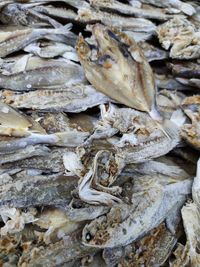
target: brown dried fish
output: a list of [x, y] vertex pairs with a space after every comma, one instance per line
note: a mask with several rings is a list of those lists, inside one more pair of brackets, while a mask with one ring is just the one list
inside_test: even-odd
[[94, 49], [91, 49], [89, 44], [80, 36], [77, 46], [77, 51], [82, 65], [85, 71], [85, 74], [87, 78], [96, 89], [124, 104], [128, 106], [139, 110], [148, 112], [152, 117], [158, 119], [159, 115], [155, 107], [155, 84], [152, 70], [141, 50], [135, 42], [134, 40], [125, 35], [118, 32], [114, 33], [110, 29], [98, 24], [92, 27], [93, 36], [96, 40], [98, 46]]

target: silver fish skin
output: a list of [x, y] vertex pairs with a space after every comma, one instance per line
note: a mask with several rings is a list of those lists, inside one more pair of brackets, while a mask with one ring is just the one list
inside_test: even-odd
[[89, 108], [103, 104], [110, 101], [110, 98], [101, 93], [96, 91], [92, 86], [80, 84], [62, 89], [46, 90], [42, 90], [32, 91], [22, 94], [18, 94], [6, 93], [2, 96], [2, 100], [7, 103], [14, 107], [21, 108], [32, 109], [36, 110], [56, 112], [60, 111], [78, 113], [86, 110]]
[[8, 88], [12, 90], [19, 91], [29, 91], [35, 89], [53, 89], [62, 87], [66, 87], [70, 85], [78, 83], [85, 82], [85, 76], [83, 70], [80, 65], [68, 60], [64, 59], [61, 60], [57, 59], [52, 59], [46, 60], [35, 57], [31, 58], [27, 64], [25, 71], [23, 71], [7, 75], [0, 74], [0, 88]]
[[[148, 233], [154, 228], [156, 227], [166, 219], [167, 214], [173, 210], [176, 206], [181, 207], [185, 202], [187, 197], [191, 192], [192, 182], [189, 178], [175, 183], [162, 186], [153, 181], [152, 186], [149, 180], [147, 187], [143, 187], [143, 194], [141, 190], [141, 187], [135, 188], [135, 193], [133, 193], [132, 199], [133, 207], [122, 205], [116, 208], [114, 206], [106, 216], [101, 216], [85, 226], [83, 230], [83, 243], [87, 246], [99, 248], [110, 248], [127, 245]], [[98, 235], [102, 229], [104, 235], [99, 238]], [[87, 239], [88, 233], [92, 237]], [[98, 234], [97, 231], [98, 226], [99, 227]]]
[[5, 57], [10, 54], [16, 51], [18, 51], [32, 42], [37, 40], [41, 38], [46, 38], [57, 35], [62, 35], [69, 36], [70, 38], [70, 34], [71, 24], [67, 24], [66, 26], [61, 27], [57, 29], [39, 29], [25, 28], [13, 31], [6, 31], [6, 29], [2, 29], [5, 31], [1, 31], [0, 36], [0, 57]]
[[18, 175], [10, 180], [6, 181], [4, 177], [2, 177], [6, 183], [0, 185], [0, 196], [1, 194], [0, 206], [1, 208], [9, 206], [10, 207], [20, 208], [41, 205], [39, 206], [60, 205], [64, 205], [69, 204], [72, 198], [70, 192], [76, 187], [77, 181], [77, 177], [66, 177], [61, 174], [42, 175], [36, 174], [30, 175], [27, 171], [23, 171], [25, 172], [18, 173]]

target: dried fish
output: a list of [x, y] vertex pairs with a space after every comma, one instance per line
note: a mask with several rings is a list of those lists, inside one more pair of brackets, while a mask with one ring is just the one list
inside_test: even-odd
[[200, 168], [200, 161], [198, 161], [197, 166], [197, 172], [192, 188], [192, 195], [194, 202], [195, 203], [188, 203], [183, 207], [181, 211], [183, 220], [183, 223], [187, 239], [186, 245], [182, 248], [181, 255], [177, 254], [179, 253], [178, 248], [175, 252], [176, 259], [171, 266], [175, 267], [187, 265], [194, 266], [194, 267], [199, 265], [200, 264], [200, 260], [198, 250], [199, 240], [198, 238], [200, 229], [199, 228], [199, 222], [200, 218], [199, 209], [199, 186], [200, 172], [199, 174]]
[[186, 114], [191, 120], [191, 124], [184, 124], [182, 127], [181, 136], [191, 145], [195, 148], [198, 149], [200, 149], [200, 105], [199, 107], [200, 101], [200, 96], [198, 95], [194, 96], [185, 98], [182, 104], [184, 108], [184, 110]]
[[179, 9], [185, 14], [190, 16], [196, 13], [196, 11], [194, 7], [190, 4], [189, 3], [185, 3], [179, 0], [169, 0], [162, 2], [164, 1], [156, 0], [157, 1], [151, 0], [141, 0], [142, 3], [151, 4], [160, 7], [171, 7]]
[[171, 15], [167, 14], [167, 11], [163, 9], [155, 8], [154, 8], [150, 6], [146, 7], [142, 7], [140, 8], [125, 4], [121, 2], [114, 0], [90, 0], [90, 3], [92, 7], [94, 7], [98, 9], [107, 10], [113, 12], [118, 12], [122, 14], [130, 15], [138, 17], [142, 17], [147, 18], [162, 20], [166, 20], [172, 17]]
[[45, 146], [37, 145], [35, 146], [28, 146], [22, 149], [15, 152], [6, 154], [5, 152], [1, 155], [0, 156], [0, 164], [4, 164], [10, 162], [12, 162], [29, 158], [36, 156], [46, 156], [50, 153], [50, 149], [49, 149]]
[[[82, 65], [85, 71], [85, 75], [95, 88], [105, 94], [126, 105], [139, 110], [148, 112], [152, 117], [156, 118], [160, 117], [156, 111], [155, 104], [155, 87], [153, 73], [150, 66], [144, 56], [142, 52], [133, 39], [129, 39], [126, 35], [122, 35], [119, 33], [115, 34], [110, 29], [98, 24], [92, 27], [93, 35], [98, 44], [98, 49], [91, 49], [84, 39], [80, 36], [77, 46], [77, 51]], [[110, 88], [109, 92], [106, 88]]]
[[45, 41], [41, 42], [38, 42], [32, 43], [25, 47], [24, 50], [25, 51], [33, 54], [42, 58], [53, 58], [58, 56], [62, 56], [67, 59], [78, 62], [79, 61], [78, 57], [74, 48], [70, 46], [63, 43], [56, 42], [52, 41], [44, 42]]
[[166, 219], [166, 214], [176, 207], [179, 207], [179, 212], [186, 199], [187, 195], [191, 193], [191, 180], [185, 180], [171, 184], [161, 185], [152, 178], [148, 177], [148, 183], [144, 184], [145, 180], [141, 181], [143, 185], [142, 187], [135, 186], [134, 192], [132, 198], [132, 206], [119, 205], [110, 209], [112, 210], [105, 216], [101, 216], [85, 226], [83, 230], [83, 241], [86, 246], [101, 248], [109, 248], [129, 244], [150, 231]]
[[14, 92], [6, 91], [2, 92], [2, 101], [16, 108], [21, 108], [36, 109], [46, 111], [52, 111], [79, 112], [83, 111], [94, 106], [108, 102], [110, 99], [101, 93], [96, 91], [92, 86], [88, 85], [79, 84], [62, 89], [46, 90], [45, 89], [41, 90], [31, 91], [26, 93], [20, 94], [15, 94]]
[[159, 266], [163, 264], [166, 260], [170, 254], [177, 241], [178, 235], [174, 236], [165, 226], [164, 224], [160, 224], [160, 225], [150, 232], [150, 234], [143, 238], [139, 241], [126, 246], [122, 248], [117, 248], [109, 249], [111, 248], [104, 249], [103, 256], [108, 266], [114, 266], [117, 264], [120, 266], [133, 266], [131, 265], [138, 266], [142, 265], [149, 266]]
[[44, 175], [38, 175], [33, 172], [31, 173], [27, 171], [22, 172], [18, 174], [17, 173], [17, 177], [5, 180], [5, 174], [1, 178], [5, 181], [0, 186], [0, 192], [1, 198], [0, 203], [0, 207], [5, 209], [9, 206], [15, 208], [24, 208], [34, 206], [64, 205], [64, 206], [70, 203], [72, 198], [70, 192], [76, 187], [77, 183], [76, 177], [66, 177], [59, 173], [58, 174]]
[[130, 18], [121, 16], [116, 14], [112, 14], [100, 11], [96, 11], [93, 9], [87, 9], [83, 8], [85, 9], [79, 9], [78, 11], [78, 15], [77, 20], [81, 22], [89, 23], [96, 22], [101, 22], [101, 23], [110, 27], [114, 27], [127, 31], [155, 33], [156, 27], [151, 21], [146, 19], [140, 18]]
[[70, 38], [70, 34], [71, 24], [67, 24], [66, 26], [57, 29], [51, 30], [53, 29], [40, 29], [24, 28], [17, 31], [15, 30], [10, 31], [9, 28], [7, 29], [2, 28], [1, 34], [0, 37], [0, 57], [4, 57], [16, 51], [18, 51], [26, 46], [32, 42], [42, 38], [48, 38], [49, 35], [51, 39], [51, 36], [56, 35], [64, 35], [69, 38]]
[[[34, 6], [34, 10], [38, 12], [49, 16], [58, 19], [64, 19], [68, 21], [72, 21], [74, 22], [78, 14], [71, 9], [66, 9], [66, 8], [48, 5], [40, 5], [35, 7]], [[79, 4], [87, 5], [86, 1], [85, 3], [82, 1], [79, 2], [81, 3]]]
[[5, 6], [1, 11], [0, 16], [0, 20], [3, 24], [12, 25], [18, 25], [36, 27], [34, 28], [41, 26], [48, 26], [49, 24], [56, 28], [60, 27], [63, 25], [51, 18], [36, 12], [34, 8], [35, 6], [39, 5], [39, 3], [23, 5], [23, 4], [16, 3], [12, 3]]
[[47, 60], [36, 57], [30, 57], [26, 65], [25, 71], [21, 71], [7, 75], [0, 74], [0, 88], [8, 88], [17, 91], [29, 91], [35, 89], [51, 89], [63, 87], [66, 87], [70, 85], [85, 82], [85, 77], [82, 68], [77, 64], [71, 61], [64, 59], [51, 59]]

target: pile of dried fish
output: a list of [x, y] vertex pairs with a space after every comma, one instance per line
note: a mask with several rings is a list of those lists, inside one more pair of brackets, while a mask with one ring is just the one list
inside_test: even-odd
[[2, 0], [0, 4], [0, 266], [7, 267], [103, 266], [112, 267], [167, 267], [200, 266], [200, 125], [200, 12], [199, 1], [161, 0], [29, 0]]

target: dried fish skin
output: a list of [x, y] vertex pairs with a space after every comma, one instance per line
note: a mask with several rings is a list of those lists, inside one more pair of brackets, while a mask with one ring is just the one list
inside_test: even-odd
[[20, 25], [34, 27], [36, 28], [40, 26], [46, 26], [50, 25], [56, 28], [58, 28], [62, 26], [63, 25], [59, 23], [53, 19], [45, 15], [36, 12], [34, 9], [35, 6], [39, 5], [39, 3], [23, 5], [24, 4], [15, 3], [11, 3], [4, 7], [1, 11], [0, 17], [0, 21], [4, 24], [11, 25]]
[[190, 21], [185, 18], [176, 17], [162, 24], [157, 27], [157, 32], [159, 40], [159, 41], [163, 47], [163, 48], [167, 50], [176, 43], [177, 40], [182, 39], [186, 39], [190, 37], [191, 36], [192, 37], [195, 31], [195, 27]]
[[187, 142], [196, 149], [200, 149], [200, 123], [199, 125], [200, 119], [200, 99], [199, 95], [193, 95], [195, 96], [185, 98], [183, 102], [182, 101], [182, 106], [186, 114], [191, 120], [191, 124], [185, 123], [182, 127], [181, 135], [186, 141]]
[[[79, 8], [85, 8], [83, 7], [87, 8], [89, 5], [86, 1], [82, 0], [61, 0], [61, 2], [65, 3], [73, 7], [78, 9]], [[42, 4], [48, 3], [55, 2], [54, 0], [42, 0], [42, 2], [41, 0]], [[26, 2], [31, 3], [40, 2], [40, 0], [25, 0]], [[24, 2], [24, 0], [18, 0], [18, 2]]]
[[25, 51], [33, 54], [42, 58], [53, 58], [58, 56], [62, 56], [67, 59], [78, 62], [79, 60], [75, 50], [72, 46], [67, 45], [63, 43], [52, 41], [53, 42], [50, 41], [46, 42], [38, 42], [32, 43], [25, 47], [24, 50]]
[[188, 36], [188, 37], [184, 39], [184, 38], [180, 40], [175, 42], [170, 51], [170, 56], [171, 58], [182, 59], [194, 59], [199, 58], [200, 54], [199, 52], [200, 42], [200, 36], [198, 32], [197, 32], [192, 35], [193, 36]]
[[141, 0], [140, 2], [148, 4], [151, 4], [160, 7], [171, 7], [176, 8], [180, 10], [187, 15], [191, 16], [196, 13], [196, 11], [194, 7], [190, 4], [189, 3], [185, 3], [179, 0], [169, 0], [162, 2], [164, 1], [156, 0], [157, 1], [151, 0]]
[[124, 249], [125, 251], [123, 257], [119, 260], [118, 264], [122, 266], [151, 266], [151, 267], [155, 266], [159, 266], [163, 265], [169, 256], [177, 241], [178, 237], [177, 235], [173, 235], [166, 227], [164, 224], [160, 224], [160, 225], [151, 231], [150, 234], [135, 243], [129, 245]]
[[129, 38], [134, 39], [137, 43], [139, 42], [143, 42], [148, 40], [152, 38], [154, 34], [150, 32], [138, 32], [128, 31], [124, 31], [124, 32]]
[[53, 148], [55, 149], [51, 149], [51, 153], [50, 153], [44, 157], [38, 156], [33, 157], [19, 161], [15, 161], [14, 164], [12, 163], [3, 164], [1, 167], [2, 171], [4, 169], [16, 169], [16, 167], [26, 169], [37, 169], [42, 171], [45, 173], [56, 173], [60, 172], [64, 173], [65, 170], [63, 162], [63, 154], [69, 150], [65, 148]]
[[0, 57], [4, 57], [16, 51], [18, 51], [32, 42], [37, 40], [41, 38], [47, 38], [49, 34], [50, 37], [54, 35], [66, 35], [64, 36], [70, 35], [71, 24], [67, 24], [66, 26], [56, 29], [35, 29], [27, 28], [15, 31], [6, 31], [6, 29], [0, 33]]
[[36, 210], [33, 208], [29, 211], [25, 213], [20, 211], [19, 209], [13, 208], [8, 208], [8, 207], [5, 209], [1, 208], [0, 213], [1, 216], [5, 224], [4, 227], [1, 228], [1, 235], [3, 236], [9, 234], [7, 233], [14, 234], [23, 230], [25, 226], [25, 224], [34, 222], [36, 220], [35, 216], [36, 214]]
[[[67, 9], [62, 7], [57, 7], [49, 5], [40, 5], [34, 8], [34, 9], [36, 12], [44, 14], [54, 18], [60, 18], [68, 20], [74, 22], [78, 14], [71, 9]], [[86, 5], [86, 2], [85, 3]], [[79, 7], [80, 9], [80, 6]]]
[[87, 138], [89, 134], [89, 133], [74, 131], [69, 131], [67, 132], [61, 132], [53, 134], [39, 134], [31, 133], [29, 136], [21, 138], [14, 139], [7, 141], [1, 141], [0, 144], [0, 153], [8, 151], [10, 152], [18, 150], [27, 147], [28, 145], [47, 144], [52, 146], [71, 147], [75, 147], [84, 143], [84, 142]]
[[15, 94], [14, 92], [4, 91], [2, 94], [2, 102], [8, 103], [12, 106], [16, 108], [21, 108], [37, 110], [58, 112], [59, 111], [78, 113], [86, 110], [89, 108], [103, 104], [110, 101], [110, 98], [99, 92], [98, 92], [90, 85], [79, 84], [62, 89], [46, 90], [45, 89], [41, 90], [31, 91], [26, 93], [20, 94]]
[[107, 10], [111, 12], [118, 12], [122, 14], [131, 15], [137, 17], [149, 18], [154, 19], [162, 20], [166, 20], [172, 17], [171, 15], [167, 14], [166, 10], [161, 9], [149, 6], [145, 8], [146, 7], [142, 7], [140, 8], [136, 7], [122, 3], [115, 0], [99, 0], [90, 0], [90, 5], [96, 9]]
[[17, 137], [21, 137], [30, 135], [30, 129], [32, 125], [31, 121], [27, 118], [18, 112], [8, 105], [2, 102], [0, 102], [0, 135], [13, 136]]
[[141, 42], [138, 44], [143, 51], [144, 55], [148, 61], [149, 62], [157, 60], [161, 60], [166, 59], [168, 58], [168, 54], [167, 52], [152, 45], [151, 45], [147, 42]]
[[78, 12], [77, 21], [84, 23], [100, 22], [105, 25], [111, 27], [115, 27], [120, 29], [124, 31], [145, 32], [152, 33], [152, 34], [156, 32], [156, 26], [149, 20], [143, 18], [139, 18], [125, 17], [115, 14], [103, 12], [98, 10], [97, 12], [95, 9], [79, 9]]
[[47, 230], [44, 234], [43, 239], [45, 243], [46, 244], [50, 244], [48, 243], [54, 242], [55, 239], [60, 239], [72, 233], [79, 228], [80, 228], [80, 223], [72, 221], [71, 221], [65, 213], [65, 212], [60, 209], [56, 208], [46, 208], [48, 209], [44, 209], [41, 213], [37, 215], [37, 220], [33, 222], [33, 224], [38, 226], [42, 229], [46, 229]]
[[140, 186], [135, 188], [135, 193], [132, 197], [132, 206], [125, 207], [123, 203], [120, 209], [118, 205], [118, 208], [113, 207], [109, 213], [105, 216], [101, 216], [85, 226], [82, 237], [84, 245], [99, 248], [111, 248], [126, 245], [136, 240], [140, 237], [146, 234], [165, 220], [167, 214], [176, 207], [180, 209], [186, 200], [187, 195], [191, 193], [191, 189], [192, 183], [190, 179], [187, 179], [176, 183], [163, 186], [154, 181], [153, 184], [150, 180], [142, 192]]
[[29, 59], [27, 64], [26, 69], [27, 70], [7, 75], [0, 74], [0, 88], [8, 88], [15, 91], [29, 91], [35, 89], [53, 89], [57, 88], [71, 86], [69, 85], [85, 82], [85, 77], [81, 66], [71, 61], [63, 59], [62, 60], [58, 59], [50, 59], [46, 60], [35, 57]]
[[18, 177], [8, 181], [1, 185], [0, 186], [0, 196], [1, 194], [0, 207], [3, 208], [9, 207], [18, 208], [24, 208], [34, 206], [42, 206], [57, 205], [64, 206], [69, 204], [72, 199], [71, 195], [71, 191], [76, 187], [78, 181], [76, 177], [66, 177], [61, 174], [41, 175], [31, 175], [26, 172], [18, 173]]
[[121, 38], [119, 33], [115, 35], [110, 29], [99, 24], [96, 24], [92, 29], [93, 35], [96, 39], [98, 44], [98, 51], [91, 50], [90, 47], [82, 37], [80, 37], [77, 46], [77, 51], [82, 65], [85, 71], [85, 75], [92, 85], [98, 90], [120, 102], [130, 107], [150, 113], [154, 117], [159, 116], [155, 110], [155, 87], [152, 69], [134, 40], [129, 39], [125, 34]]
[[199, 221], [200, 219], [199, 215], [199, 211], [197, 207], [194, 203], [189, 203], [181, 209], [184, 227], [186, 233], [187, 241], [185, 246], [182, 251], [181, 255], [176, 255], [178, 256], [176, 260], [172, 264], [173, 267], [186, 266], [188, 265], [194, 267], [199, 266], [200, 262], [199, 254], [197, 251], [199, 243], [199, 242], [198, 238], [200, 229], [199, 228]]
[[37, 249], [38, 248], [34, 249], [34, 248], [27, 253], [24, 253], [20, 259], [18, 265], [20, 266], [24, 266], [22, 265], [27, 264], [31, 267], [33, 267], [37, 265], [38, 267], [61, 266], [75, 259], [77, 259], [76, 260], [80, 258], [88, 255], [93, 254], [97, 251], [97, 249], [86, 247], [81, 244], [80, 235], [80, 231], [76, 231], [75, 233], [53, 244], [49, 244], [49, 245], [45, 247], [41, 246]]
[[200, 77], [200, 65], [196, 63], [192, 62], [174, 62], [176, 63], [171, 63], [168, 65], [171, 69], [174, 76], [178, 77], [189, 78], [195, 78], [199, 79]]
[[81, 161], [81, 156], [73, 152], [67, 152], [63, 157], [63, 161], [66, 169], [66, 173], [69, 173], [69, 175], [76, 175], [80, 178], [78, 186], [78, 193], [81, 200], [87, 203], [94, 205], [108, 205], [108, 206], [116, 204], [121, 203], [121, 199], [113, 195], [120, 192], [120, 188], [118, 186], [112, 187], [108, 187], [101, 184], [99, 180], [97, 171], [98, 165], [97, 161], [99, 157], [104, 151], [100, 151], [95, 155], [92, 167], [85, 169]]
[[45, 146], [37, 145], [35, 146], [28, 146], [23, 149], [17, 151], [13, 153], [7, 153], [9, 154], [4, 153], [1, 155], [0, 156], [0, 163], [1, 165], [6, 163], [13, 162], [29, 158], [36, 156], [46, 156], [50, 153], [50, 149], [49, 149]]

